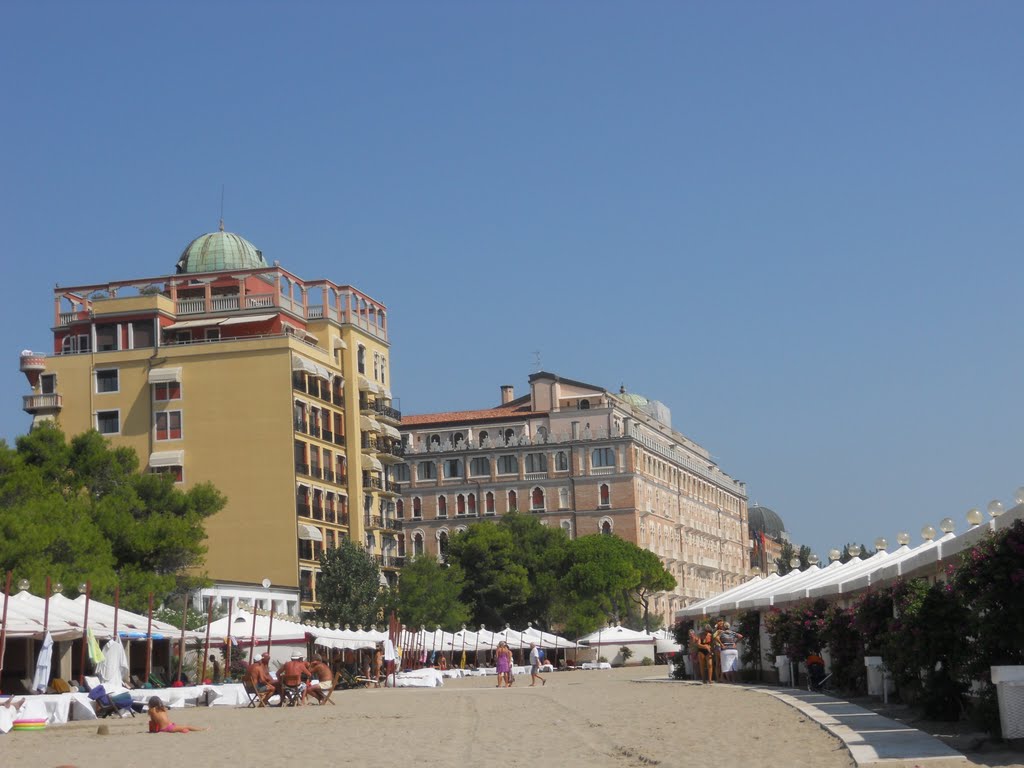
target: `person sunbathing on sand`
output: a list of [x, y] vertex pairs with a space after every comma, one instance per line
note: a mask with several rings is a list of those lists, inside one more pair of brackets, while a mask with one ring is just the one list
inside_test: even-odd
[[149, 699], [148, 708], [150, 718], [149, 727], [149, 733], [188, 733], [192, 731], [203, 731], [207, 728], [174, 724], [170, 719], [167, 707], [158, 696], [154, 696]]

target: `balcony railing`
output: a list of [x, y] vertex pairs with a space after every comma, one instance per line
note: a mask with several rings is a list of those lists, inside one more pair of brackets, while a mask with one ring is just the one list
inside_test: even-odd
[[389, 445], [384, 443], [382, 440], [378, 444], [378, 453], [384, 453], [400, 458], [405, 456], [405, 446], [401, 443], [397, 441]]
[[364, 478], [364, 486], [372, 489], [379, 490], [382, 488], [382, 484], [381, 479], [375, 476], [371, 476], [368, 478]]
[[366, 515], [364, 519], [364, 523], [367, 528], [374, 529], [378, 529], [383, 528], [383, 518], [378, 515]]
[[400, 421], [402, 416], [401, 411], [379, 401], [375, 403], [374, 409], [376, 413], [386, 418], [396, 421]]
[[323, 469], [323, 479], [329, 482], [334, 482], [335, 478], [335, 474], [332, 470], [328, 469]]
[[405, 561], [405, 557], [401, 556], [381, 555], [373, 555], [379, 567], [388, 568], [400, 568], [404, 567]]
[[312, 517], [314, 520], [323, 521], [324, 519], [324, 512], [323, 507], [314, 505], [312, 509]]
[[391, 531], [403, 531], [403, 521], [398, 519], [392, 518], [384, 517], [382, 526], [384, 530]]
[[23, 410], [30, 413], [42, 410], [60, 410], [62, 407], [62, 396], [58, 394], [39, 394], [23, 396]]
[[325, 429], [322, 432], [322, 439], [327, 442], [333, 442], [334, 436], [333, 432], [329, 430]]
[[308, 429], [308, 425], [306, 421], [300, 419], [296, 419], [294, 423], [295, 427], [295, 430], [302, 433], [306, 433]]
[[334, 433], [333, 438], [333, 442], [337, 445], [344, 446], [345, 442], [345, 437], [343, 433]]
[[309, 476], [309, 465], [301, 462], [296, 462], [295, 465], [296, 471], [300, 474]]
[[378, 444], [376, 438], [363, 433], [361, 439], [361, 449], [368, 451], [378, 451]]
[[309, 504], [302, 501], [298, 499], [296, 506], [297, 516], [307, 518], [311, 517], [311, 508]]
[[321, 433], [321, 428], [317, 425], [313, 425], [311, 424], [309, 428], [308, 434], [314, 437], [320, 437]]
[[322, 475], [321, 472], [321, 468], [317, 466], [312, 466], [309, 470], [308, 475], [314, 478], [320, 479]]

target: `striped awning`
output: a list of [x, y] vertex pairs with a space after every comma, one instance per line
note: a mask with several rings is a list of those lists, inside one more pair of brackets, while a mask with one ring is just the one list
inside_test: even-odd
[[359, 389], [363, 391], [369, 391], [375, 394], [380, 392], [380, 388], [376, 383], [369, 380], [364, 376], [360, 375], [359, 380]]
[[292, 371], [301, 370], [313, 375], [324, 379], [329, 382], [336, 374], [326, 367], [294, 352], [292, 354]]
[[383, 471], [384, 468], [382, 463], [375, 457], [371, 456], [367, 456], [366, 459], [367, 464], [370, 469], [378, 471]]
[[379, 433], [383, 431], [381, 425], [376, 420], [369, 416], [361, 415], [360, 418], [360, 426], [361, 430], [375, 432]]
[[320, 530], [313, 526], [301, 523], [298, 523], [298, 537], [300, 540], [317, 541], [323, 541], [323, 536]]

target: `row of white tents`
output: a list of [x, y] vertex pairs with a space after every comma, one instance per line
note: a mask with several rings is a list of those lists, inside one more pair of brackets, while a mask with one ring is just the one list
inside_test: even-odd
[[[109, 639], [116, 633], [125, 639], [144, 639], [149, 635], [155, 640], [175, 638], [181, 631], [172, 625], [94, 600], [87, 600], [84, 594], [72, 600], [59, 593], [51, 595], [49, 600], [33, 595], [25, 589], [11, 595], [6, 602], [5, 636], [10, 639], [23, 638], [42, 639], [48, 631], [55, 642], [79, 639], [88, 628], [98, 640]], [[0, 594], [0, 616], [4, 608], [2, 594]]]
[[[845, 601], [870, 588], [890, 584], [901, 578], [941, 578], [947, 564], [954, 561], [959, 554], [981, 542], [988, 534], [1008, 527], [1024, 516], [1024, 503], [988, 521], [973, 525], [959, 535], [950, 530], [937, 538], [928, 539], [914, 548], [905, 543], [892, 551], [880, 550], [865, 559], [854, 558], [845, 563], [834, 561], [822, 568], [812, 567], [802, 570], [795, 569], [783, 576], [772, 574], [766, 577], [757, 577], [722, 593], [689, 606], [676, 612], [676, 620], [690, 620], [701, 617], [732, 616], [751, 610], [763, 610], [817, 598]], [[932, 528], [928, 533], [934, 535]]]

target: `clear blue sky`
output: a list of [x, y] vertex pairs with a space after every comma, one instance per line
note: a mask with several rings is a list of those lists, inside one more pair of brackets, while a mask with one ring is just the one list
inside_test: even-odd
[[998, 497], [1005, 501], [1023, 481], [1021, 287], [1024, 283], [1024, 4], [1014, 2], [788, 3], [91, 3], [8, 2], [0, 12], [0, 66], [2, 77], [0, 219], [8, 284], [2, 328], [0, 435], [10, 441], [30, 426], [20, 400], [29, 390], [16, 365], [20, 349], [49, 350], [52, 286], [167, 274], [190, 239], [217, 226], [222, 183], [226, 188], [225, 223], [298, 275], [352, 283], [391, 307], [393, 389], [406, 413], [489, 406], [505, 382], [523, 392], [538, 349], [544, 369], [614, 389], [620, 384], [670, 405], [676, 427], [708, 448], [727, 472], [747, 482], [751, 501], [774, 507], [794, 536], [824, 557], [829, 547], [920, 528]]

